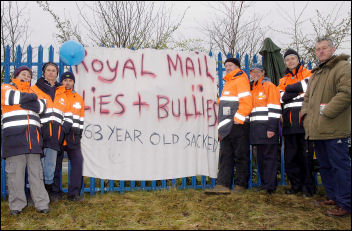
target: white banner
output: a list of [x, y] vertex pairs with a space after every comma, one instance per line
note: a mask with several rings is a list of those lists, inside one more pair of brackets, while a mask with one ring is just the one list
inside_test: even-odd
[[83, 172], [84, 176], [115, 180], [152, 180], [169, 179], [200, 175], [205, 175], [215, 178], [217, 174], [219, 143], [217, 133], [217, 97], [216, 62], [214, 58], [202, 53], [147, 49], [137, 50], [98, 47], [100, 48], [86, 48], [86, 56], [83, 62], [73, 69], [76, 79], [75, 89], [85, 98], [85, 121], [81, 147], [84, 159]]

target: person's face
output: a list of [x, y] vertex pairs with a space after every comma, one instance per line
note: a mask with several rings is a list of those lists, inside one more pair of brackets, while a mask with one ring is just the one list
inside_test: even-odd
[[256, 69], [251, 70], [250, 73], [251, 78], [255, 81], [257, 81], [264, 75], [264, 71], [256, 68]]
[[23, 70], [23, 72], [22, 70], [16, 78], [17, 79], [21, 80], [25, 82], [30, 82], [32, 77], [30, 72], [27, 70]]
[[63, 80], [62, 83], [65, 87], [67, 89], [73, 89], [74, 81], [71, 79], [70, 79], [67, 78]]
[[285, 57], [285, 63], [288, 69], [292, 70], [298, 66], [299, 62], [298, 57], [295, 55], [289, 55]]
[[323, 63], [324, 62], [328, 60], [333, 55], [337, 48], [329, 46], [329, 42], [325, 40], [324, 41], [318, 42], [316, 43], [315, 50], [315, 54], [319, 61]]
[[56, 81], [57, 75], [58, 75], [56, 67], [52, 65], [48, 65], [45, 69], [44, 76], [45, 79], [51, 82], [52, 82]]
[[227, 74], [237, 69], [238, 69], [237, 65], [233, 64], [235, 63], [230, 62], [226, 62], [224, 66], [225, 66], [226, 71], [226, 75]]

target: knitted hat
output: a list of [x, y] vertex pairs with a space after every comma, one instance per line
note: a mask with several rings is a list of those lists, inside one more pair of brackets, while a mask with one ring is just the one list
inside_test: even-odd
[[264, 71], [264, 70], [263, 66], [259, 63], [255, 63], [257, 64], [253, 64], [250, 68], [250, 71], [254, 69], [259, 69], [263, 71]]
[[285, 60], [286, 56], [291, 55], [295, 55], [299, 58], [297, 59], [300, 60], [300, 57], [296, 51], [292, 49], [288, 49], [285, 53], [284, 56], [284, 58]]
[[61, 82], [65, 79], [72, 79], [75, 83], [75, 77], [73, 73], [68, 71], [66, 73], [65, 71], [62, 75], [61, 73], [60, 79], [61, 77]]
[[229, 58], [225, 60], [224, 64], [226, 64], [228, 62], [232, 62], [233, 63], [240, 68], [240, 61], [238, 59], [234, 58]]
[[20, 73], [22, 71], [26, 70], [30, 72], [31, 78], [33, 75], [32, 71], [29, 67], [25, 66], [21, 66], [17, 68], [16, 69], [14, 73], [14, 78], [16, 78]]

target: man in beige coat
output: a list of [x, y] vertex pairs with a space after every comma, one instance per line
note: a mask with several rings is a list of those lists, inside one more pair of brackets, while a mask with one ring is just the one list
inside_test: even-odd
[[339, 217], [349, 215], [351, 211], [351, 163], [348, 146], [348, 138], [351, 132], [351, 65], [348, 61], [349, 56], [345, 55], [333, 55], [336, 49], [333, 44], [331, 38], [318, 38], [315, 47], [315, 53], [320, 62], [319, 66], [312, 70], [312, 76], [310, 77], [301, 112], [301, 116], [304, 124], [306, 139], [314, 141], [315, 150], [320, 166], [320, 173], [322, 180], [328, 199], [319, 203], [326, 205], [338, 205], [326, 212], [328, 216]]

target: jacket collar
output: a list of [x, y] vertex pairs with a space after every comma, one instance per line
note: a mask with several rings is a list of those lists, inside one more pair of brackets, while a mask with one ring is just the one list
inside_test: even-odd
[[290, 71], [287, 67], [285, 72], [288, 76], [288, 74], [292, 74], [290, 75], [294, 76], [299, 72], [303, 70], [303, 67], [300, 62], [297, 67], [291, 71]]
[[223, 80], [227, 82], [234, 79], [236, 74], [237, 74], [242, 71], [240, 68], [238, 68], [234, 70], [227, 74], [223, 77]]
[[12, 83], [18, 88], [16, 89], [23, 90], [28, 90], [30, 87], [30, 82], [25, 82], [21, 80], [13, 78], [12, 81]]
[[348, 58], [351, 56], [344, 54], [342, 54], [338, 56], [332, 56], [329, 60], [324, 63], [321, 63], [318, 67], [314, 68], [311, 72], [313, 73], [321, 69], [326, 68], [330, 68], [330, 69], [334, 67], [337, 63], [341, 61], [348, 60]]

